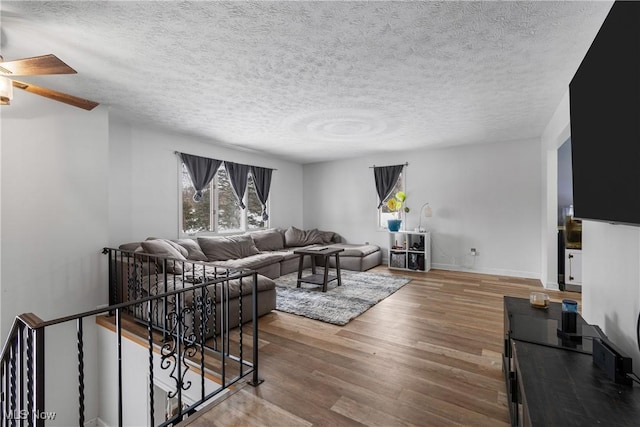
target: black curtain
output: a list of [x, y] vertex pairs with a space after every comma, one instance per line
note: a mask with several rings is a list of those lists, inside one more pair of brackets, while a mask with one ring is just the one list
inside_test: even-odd
[[393, 189], [399, 177], [403, 170], [404, 165], [392, 165], [394, 166], [374, 167], [374, 174], [377, 193], [379, 197], [379, 203], [378, 208], [380, 208]]
[[251, 172], [253, 177], [257, 195], [263, 207], [262, 217], [265, 222], [269, 217], [266, 211], [266, 203], [269, 196], [272, 174], [273, 170], [271, 169], [253, 166], [251, 166]]
[[247, 185], [249, 169], [248, 165], [241, 164], [225, 161], [225, 166], [232, 188], [237, 199], [238, 206], [242, 209], [246, 208], [243, 200]]
[[201, 200], [203, 191], [209, 184], [214, 177], [218, 169], [222, 163], [222, 161], [203, 157], [180, 153], [182, 160], [186, 167], [193, 185], [196, 190], [193, 199], [196, 203]]

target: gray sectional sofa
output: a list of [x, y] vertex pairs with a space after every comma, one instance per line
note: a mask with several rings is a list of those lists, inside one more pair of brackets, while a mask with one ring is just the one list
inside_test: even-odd
[[[340, 254], [341, 268], [358, 271], [365, 271], [382, 263], [382, 254], [379, 247], [374, 245], [359, 245], [342, 243], [341, 238], [337, 233], [317, 230], [301, 230], [290, 226], [287, 230], [277, 229], [262, 230], [238, 235], [199, 237], [195, 239], [179, 239], [169, 240], [181, 255], [180, 259], [215, 263], [215, 265], [231, 268], [248, 268], [256, 271], [261, 275], [274, 279], [286, 274], [294, 272], [298, 270], [299, 256], [293, 253], [296, 249], [313, 246], [341, 247], [345, 251]], [[120, 245], [120, 249], [166, 256], [173, 258], [178, 257], [177, 253], [168, 252], [163, 248], [152, 247], [148, 240], [167, 240], [150, 238], [143, 242], [136, 242]], [[305, 257], [305, 266], [310, 262], [308, 257]], [[335, 267], [333, 258], [331, 267]]]
[[[293, 253], [296, 249], [312, 246], [335, 246], [344, 249], [340, 256], [341, 269], [364, 271], [381, 264], [382, 256], [379, 246], [370, 245], [357, 245], [342, 243], [339, 235], [333, 232], [314, 230], [301, 230], [291, 226], [287, 230], [276, 229], [260, 230], [239, 235], [200, 237], [196, 239], [164, 239], [150, 238], [141, 242], [126, 243], [119, 246], [120, 250], [141, 254], [147, 254], [177, 260], [169, 265], [174, 275], [171, 280], [180, 280], [180, 268], [189, 268], [189, 262], [201, 262], [207, 265], [229, 268], [255, 270], [258, 274], [258, 315], [263, 315], [276, 308], [275, 278], [298, 270], [299, 256]], [[234, 298], [239, 297], [238, 292], [242, 292], [243, 303], [250, 304], [251, 286], [236, 286], [230, 296]], [[238, 309], [232, 305], [230, 318], [232, 322], [229, 327], [237, 327]], [[131, 277], [122, 277], [120, 285], [131, 281]], [[304, 267], [310, 266], [310, 258], [305, 256]], [[121, 269], [126, 273], [132, 269]], [[331, 267], [335, 267], [333, 257]], [[125, 291], [120, 295], [128, 295]]]

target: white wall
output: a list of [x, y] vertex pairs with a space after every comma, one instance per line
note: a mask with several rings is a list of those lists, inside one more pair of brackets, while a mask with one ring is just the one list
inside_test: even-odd
[[[126, 338], [122, 338], [122, 356], [123, 364], [122, 368], [123, 390], [123, 426], [144, 426], [149, 425], [149, 362], [148, 349]], [[112, 331], [104, 327], [99, 326], [96, 331], [99, 351], [99, 368], [101, 403], [98, 417], [103, 426], [118, 426], [118, 377], [117, 350], [117, 335]], [[172, 368], [162, 369], [161, 356], [154, 352], [153, 367], [154, 382], [168, 391], [175, 391], [175, 380], [170, 377]], [[199, 374], [190, 369], [185, 372], [184, 382], [191, 382], [191, 386], [182, 393], [183, 402], [192, 404], [201, 398], [201, 383]], [[209, 394], [218, 389], [219, 385], [205, 377], [205, 395]], [[155, 426], [164, 421], [164, 413], [156, 413], [154, 415]], [[161, 396], [156, 394], [155, 399], [157, 404]], [[172, 363], [171, 359], [167, 359], [167, 363]]]
[[178, 236], [178, 158], [174, 151], [277, 169], [273, 174], [269, 202], [272, 227], [302, 226], [302, 169], [301, 165], [259, 154], [234, 150], [223, 147], [212, 145], [210, 141], [127, 123], [123, 120], [112, 118], [110, 125], [110, 168], [111, 176], [109, 209], [111, 213], [109, 228], [110, 245], [115, 246], [125, 242], [142, 240], [150, 236], [173, 238]]
[[541, 250], [543, 285], [548, 288], [558, 289], [558, 249], [557, 245], [558, 233], [557, 221], [558, 211], [558, 148], [570, 137], [569, 114], [569, 94], [567, 90], [543, 133], [540, 146], [542, 162], [541, 167], [543, 183], [541, 218], [542, 218], [541, 237], [542, 241]]
[[636, 373], [640, 364], [640, 353], [637, 346], [636, 331], [636, 324], [640, 310], [640, 228], [631, 226], [615, 225], [591, 221], [583, 221], [583, 255], [582, 314], [587, 322], [599, 325], [612, 342], [634, 358], [633, 366]]
[[[108, 113], [102, 108], [89, 112], [18, 91], [11, 107], [3, 107], [2, 121], [1, 164], [2, 223], [1, 294], [0, 298], [2, 341], [7, 336], [13, 318], [20, 313], [33, 312], [46, 320], [91, 309], [106, 300], [106, 270], [101, 249], [107, 243], [108, 139]], [[77, 424], [77, 401], [69, 403], [60, 401], [54, 387], [48, 388], [47, 409], [59, 413], [54, 425]], [[61, 363], [53, 360], [48, 363], [47, 377], [51, 384], [74, 384], [69, 380], [77, 378], [75, 373], [60, 369]], [[64, 346], [55, 331], [47, 336], [47, 349], [64, 351], [71, 367], [75, 350]], [[87, 389], [87, 418], [95, 416], [97, 409], [97, 385], [93, 383]], [[89, 338], [86, 347], [88, 369], [95, 369], [95, 345]]]
[[[411, 230], [418, 226], [420, 206], [427, 201], [432, 207], [434, 216], [427, 221], [432, 233], [433, 267], [527, 277], [540, 278], [540, 236], [541, 170], [538, 141], [528, 140], [429, 150], [418, 150], [381, 156], [368, 156], [356, 159], [304, 165], [304, 228], [318, 228], [336, 231], [350, 242], [361, 243], [368, 241], [386, 248], [388, 235], [376, 228], [376, 211], [377, 201], [372, 167], [409, 162], [406, 172], [407, 205], [413, 210], [406, 217], [406, 228]], [[471, 247], [476, 247], [480, 255], [474, 259], [467, 255]]]

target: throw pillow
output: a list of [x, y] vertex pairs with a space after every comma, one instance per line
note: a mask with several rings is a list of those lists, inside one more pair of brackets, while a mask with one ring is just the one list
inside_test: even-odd
[[322, 231], [318, 230], [318, 232], [324, 244], [327, 244], [335, 242], [333, 241], [335, 233], [330, 231]]
[[172, 241], [188, 251], [185, 257], [190, 260], [197, 261], [209, 261], [196, 241], [191, 239], [177, 239]]
[[148, 240], [140, 243], [144, 253], [145, 253], [157, 256], [163, 258], [172, 258], [179, 261], [167, 260], [167, 272], [177, 274], [181, 274], [185, 271], [191, 271], [191, 265], [182, 261], [187, 261], [187, 259], [175, 248], [167, 241], [163, 239], [157, 239], [153, 240]]
[[147, 241], [154, 240], [160, 240], [164, 241], [170, 245], [179, 252], [183, 257], [187, 258], [188, 254], [188, 250], [175, 242], [167, 239], [156, 238], [154, 237], [150, 237], [146, 239]]
[[285, 242], [286, 246], [292, 247], [301, 246], [305, 246], [315, 244], [322, 244], [323, 240], [319, 233], [317, 229], [307, 230], [301, 230], [291, 226], [285, 233]]
[[259, 231], [249, 233], [259, 251], [275, 251], [284, 249], [284, 242], [282, 234], [278, 230], [272, 229], [267, 230]]
[[220, 261], [243, 258], [260, 253], [255, 245], [252, 238], [247, 234], [242, 235], [226, 236], [202, 237], [198, 237], [198, 243], [209, 261]]

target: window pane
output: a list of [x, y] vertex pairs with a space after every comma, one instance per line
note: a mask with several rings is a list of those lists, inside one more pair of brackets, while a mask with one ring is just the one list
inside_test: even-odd
[[232, 231], [241, 230], [241, 216], [242, 212], [238, 205], [225, 169], [220, 167], [217, 174], [217, 180], [218, 216], [218, 231]]
[[195, 191], [185, 166], [183, 164], [182, 171], [182, 186], [183, 232], [191, 234], [201, 231], [211, 230], [211, 189], [204, 190], [202, 199], [196, 203], [193, 199]]
[[255, 184], [251, 175], [250, 175], [248, 180], [247, 197], [247, 229], [265, 228], [268, 224], [262, 218], [262, 206], [258, 198], [255, 188]]
[[379, 211], [379, 227], [387, 229], [387, 220], [397, 218], [397, 214], [390, 212], [387, 205], [388, 200], [395, 197], [395, 194], [400, 191], [404, 191], [404, 187], [403, 174], [401, 173], [396, 184], [394, 188], [388, 197], [384, 200], [382, 205]]

